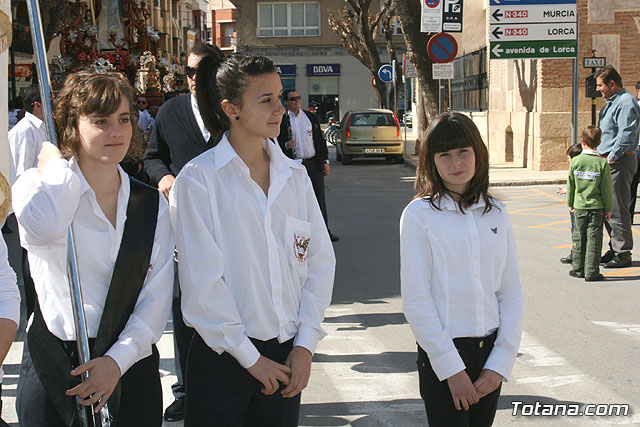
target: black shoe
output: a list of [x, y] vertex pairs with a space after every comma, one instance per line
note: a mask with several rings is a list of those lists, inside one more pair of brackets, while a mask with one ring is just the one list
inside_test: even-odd
[[622, 268], [631, 266], [632, 262], [631, 258], [630, 256], [626, 256], [616, 255], [610, 261], [605, 264], [604, 263], [604, 268]]
[[571, 253], [566, 257], [564, 257], [560, 259], [560, 262], [563, 264], [572, 264], [573, 258]]
[[332, 242], [336, 242], [336, 241], [340, 240], [340, 237], [332, 233], [329, 233], [330, 237], [330, 239]]
[[167, 407], [164, 413], [164, 420], [171, 422], [179, 421], [184, 419], [184, 397], [180, 398], [176, 398], [172, 404]]
[[580, 278], [584, 278], [584, 273], [578, 272], [573, 271], [575, 270], [570, 270], [569, 273], [570, 276], [573, 277]]
[[588, 282], [602, 281], [606, 279], [605, 278], [602, 274], [597, 275], [599, 276], [589, 277], [585, 277], [585, 281]]
[[601, 257], [600, 262], [601, 264], [605, 264], [609, 262], [614, 258], [615, 254], [613, 251], [609, 250]]

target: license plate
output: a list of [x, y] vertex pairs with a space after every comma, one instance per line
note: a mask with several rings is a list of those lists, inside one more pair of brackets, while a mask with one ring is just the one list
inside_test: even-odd
[[363, 150], [365, 154], [377, 154], [384, 153], [386, 149], [382, 148], [366, 148]]

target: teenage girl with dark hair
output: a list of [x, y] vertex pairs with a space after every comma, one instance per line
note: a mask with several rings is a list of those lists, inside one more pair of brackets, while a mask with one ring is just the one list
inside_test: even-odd
[[212, 75], [206, 75], [206, 63], [199, 65], [197, 80], [198, 98], [213, 100], [219, 90], [219, 109], [202, 109], [206, 124], [220, 119], [229, 129], [215, 147], [199, 156], [183, 168], [173, 187], [170, 198], [172, 221], [177, 238], [184, 320], [197, 331], [190, 348], [186, 381], [186, 426], [297, 426], [301, 393], [309, 379], [312, 355], [320, 338], [325, 334], [321, 327], [325, 309], [330, 302], [335, 268], [335, 258], [326, 227], [305, 168], [283, 154], [278, 144], [269, 138], [277, 138], [284, 109], [280, 101], [282, 85], [271, 60], [261, 56], [232, 55], [217, 70], [217, 85], [200, 83], [202, 77], [214, 80]]
[[504, 206], [488, 194], [488, 152], [474, 123], [467, 117], [458, 113], [444, 113], [434, 120], [425, 132], [416, 179], [416, 196], [403, 212], [400, 225], [401, 255], [401, 286], [404, 312], [418, 342], [418, 366], [421, 395], [425, 404], [429, 427], [490, 426], [495, 416], [502, 381], [507, 380], [514, 364], [521, 336], [523, 300], [514, 239], [509, 219]]
[[[14, 186], [14, 207], [19, 224], [22, 245], [27, 249], [37, 295], [35, 310], [30, 320], [17, 391], [17, 410], [21, 426], [54, 427], [76, 425], [75, 399], [79, 396], [83, 405], [95, 405], [96, 412], [107, 402], [118, 426], [162, 426], [162, 394], [159, 373], [159, 356], [155, 344], [162, 336], [169, 314], [173, 276], [173, 240], [167, 203], [155, 189], [129, 178], [118, 164], [126, 154], [139, 149], [140, 138], [137, 124], [132, 119], [134, 92], [125, 77], [118, 73], [101, 73], [79, 72], [69, 75], [57, 98], [54, 115], [60, 150], [46, 141], [39, 155], [38, 167], [24, 171]], [[67, 232], [72, 225], [92, 360], [78, 367], [76, 336], [68, 276]], [[80, 374], [89, 371], [89, 377], [82, 382]]]

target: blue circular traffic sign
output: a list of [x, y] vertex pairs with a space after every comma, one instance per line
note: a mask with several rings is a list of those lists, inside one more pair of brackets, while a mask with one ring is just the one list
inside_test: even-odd
[[378, 71], [378, 75], [381, 81], [385, 83], [389, 83], [393, 81], [393, 69], [391, 65], [387, 64], [385, 64], [380, 67]]
[[427, 7], [434, 8], [438, 7], [440, 0], [425, 0], [425, 3]]
[[427, 45], [427, 53], [432, 60], [437, 63], [447, 63], [452, 61], [455, 57], [457, 55], [458, 47], [456, 40], [450, 35], [446, 33], [438, 33], [431, 37]]

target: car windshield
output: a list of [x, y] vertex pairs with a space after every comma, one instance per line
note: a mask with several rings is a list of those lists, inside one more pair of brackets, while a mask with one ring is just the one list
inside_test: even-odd
[[356, 127], [359, 126], [395, 126], [392, 114], [388, 113], [380, 113], [375, 112], [371, 113], [356, 113], [352, 115], [350, 126]]

